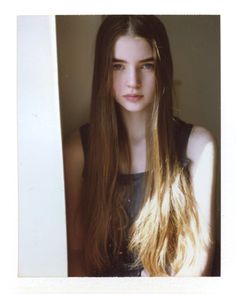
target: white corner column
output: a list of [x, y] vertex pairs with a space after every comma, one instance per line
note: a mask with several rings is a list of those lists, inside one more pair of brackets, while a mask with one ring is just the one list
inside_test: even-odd
[[61, 131], [58, 84], [55, 16], [18, 16], [18, 95], [18, 164], [19, 186], [19, 258], [18, 275], [24, 277], [67, 277], [66, 231], [64, 189]]

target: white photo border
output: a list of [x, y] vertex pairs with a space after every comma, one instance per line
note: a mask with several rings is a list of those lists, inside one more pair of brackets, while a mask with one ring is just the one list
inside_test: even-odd
[[[0, 287], [1, 293], [41, 293], [145, 293], [221, 293], [235, 288], [234, 274], [236, 261], [235, 247], [236, 248], [235, 235], [236, 183], [235, 179], [236, 171], [235, 136], [236, 132], [235, 111], [235, 54], [236, 50], [234, 33], [235, 19], [233, 1], [213, 1], [208, 0], [188, 1], [139, 1], [135, 0], [112, 2], [104, 0], [100, 1], [50, 1], [42, 0], [37, 2], [29, 1], [10, 1], [2, 8], [1, 25], [1, 36], [3, 41], [1, 47], [1, 100], [0, 115], [1, 153], [0, 157], [1, 167], [1, 201], [0, 222], [2, 235], [0, 255], [1, 273], [1, 283]], [[17, 135], [16, 110], [17, 106], [16, 93], [16, 15], [54, 15], [77, 14], [118, 14], [122, 13], [141, 14], [212, 14], [221, 16], [221, 139], [221, 204], [221, 241], [221, 277], [199, 278], [94, 278], [17, 278], [17, 241], [18, 237], [17, 226]]]

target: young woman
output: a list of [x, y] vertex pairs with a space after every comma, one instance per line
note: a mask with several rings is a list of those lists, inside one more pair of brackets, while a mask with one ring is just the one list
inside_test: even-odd
[[166, 29], [156, 16], [117, 16], [107, 16], [97, 34], [91, 104], [90, 122], [65, 140], [64, 155], [67, 219], [68, 243], [68, 264], [69, 276], [197, 276], [210, 275], [214, 240], [214, 200], [215, 146], [212, 136], [206, 129], [188, 124], [173, 116], [172, 108], [173, 66]]

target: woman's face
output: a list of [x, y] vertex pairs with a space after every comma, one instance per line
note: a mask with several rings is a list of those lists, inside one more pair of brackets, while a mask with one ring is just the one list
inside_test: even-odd
[[154, 98], [155, 92], [155, 63], [156, 59], [153, 50], [149, 44], [144, 38], [126, 35], [118, 38], [114, 46], [113, 63], [113, 88], [115, 95], [115, 99], [122, 109], [131, 112], [137, 112], [146, 110]]

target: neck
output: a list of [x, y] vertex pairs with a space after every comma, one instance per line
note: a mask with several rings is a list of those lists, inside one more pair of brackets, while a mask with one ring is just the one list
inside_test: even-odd
[[122, 111], [122, 117], [127, 130], [128, 135], [130, 143], [132, 144], [136, 144], [142, 142], [146, 137], [146, 123], [147, 113], [146, 111], [134, 112], [130, 112], [123, 110]]

